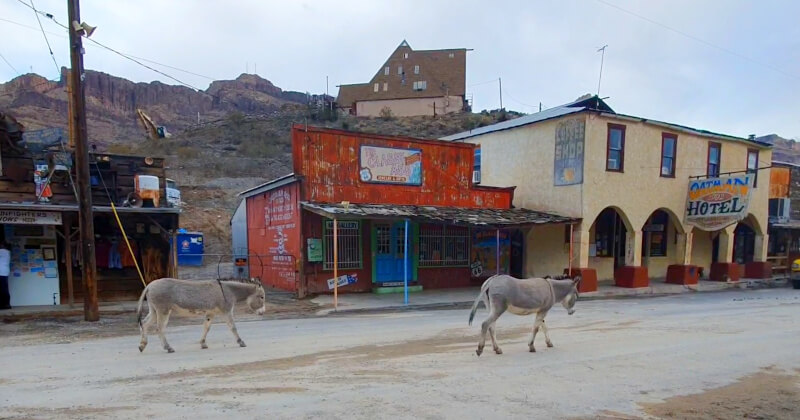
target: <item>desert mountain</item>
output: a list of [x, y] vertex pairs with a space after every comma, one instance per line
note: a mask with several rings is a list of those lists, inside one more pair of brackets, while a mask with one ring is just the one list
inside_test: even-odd
[[[288, 103], [307, 103], [306, 93], [284, 91], [267, 80], [252, 74], [243, 74], [234, 80], [214, 81], [206, 91], [196, 91], [187, 87], [170, 85], [159, 82], [137, 83], [101, 72], [86, 70], [86, 96], [90, 141], [100, 144], [113, 143], [133, 138], [140, 139], [144, 133], [137, 121], [136, 110], [141, 109], [151, 117], [157, 124], [166, 126], [169, 131], [178, 132], [198, 123], [198, 117], [201, 122], [221, 119], [232, 112], [248, 114], [267, 114]], [[22, 75], [0, 86], [0, 108], [17, 117], [30, 130], [46, 127], [57, 127], [66, 128], [68, 113], [66, 85], [67, 69], [62, 67], [61, 79], [55, 83], [35, 74]]]

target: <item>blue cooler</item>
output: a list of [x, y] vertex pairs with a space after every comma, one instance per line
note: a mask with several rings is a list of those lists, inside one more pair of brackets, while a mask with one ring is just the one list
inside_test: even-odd
[[176, 235], [178, 244], [177, 251], [177, 257], [178, 265], [191, 266], [202, 266], [203, 264], [204, 244], [202, 232], [180, 232]]

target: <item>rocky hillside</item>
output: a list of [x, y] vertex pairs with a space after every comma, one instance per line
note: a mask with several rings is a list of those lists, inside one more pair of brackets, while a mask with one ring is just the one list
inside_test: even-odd
[[[286, 104], [306, 102], [306, 94], [298, 92], [286, 92], [257, 75], [243, 74], [234, 80], [214, 81], [205, 92], [199, 92], [183, 86], [168, 85], [160, 82], [138, 83], [100, 72], [86, 71], [86, 90], [88, 121], [90, 141], [100, 146], [133, 140], [140, 140], [145, 134], [136, 117], [136, 109], [142, 109], [159, 125], [165, 125], [170, 132], [178, 132], [198, 123], [198, 116], [201, 122], [217, 120], [233, 112], [262, 114], [271, 112]], [[68, 115], [66, 85], [67, 69], [62, 69], [61, 81], [53, 82], [34, 74], [24, 75], [0, 85], [0, 108], [15, 116], [30, 130], [46, 127], [57, 127], [66, 128]]]
[[800, 164], [800, 141], [793, 139], [787, 139], [775, 134], [770, 134], [756, 139], [773, 145], [773, 160], [777, 161]]

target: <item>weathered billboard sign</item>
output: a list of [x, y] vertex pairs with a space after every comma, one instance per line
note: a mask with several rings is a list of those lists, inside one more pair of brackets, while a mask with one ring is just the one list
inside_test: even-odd
[[693, 180], [689, 180], [685, 219], [687, 224], [695, 226], [702, 230], [711, 231], [722, 229], [747, 217], [754, 174], [745, 174], [732, 176]]
[[555, 137], [554, 174], [554, 186], [562, 186], [580, 184], [583, 182], [584, 149], [585, 129], [585, 121], [582, 119], [570, 119], [559, 123], [556, 128]]
[[421, 149], [406, 149], [370, 146], [360, 146], [360, 167], [359, 176], [362, 182], [408, 185], [421, 185]]

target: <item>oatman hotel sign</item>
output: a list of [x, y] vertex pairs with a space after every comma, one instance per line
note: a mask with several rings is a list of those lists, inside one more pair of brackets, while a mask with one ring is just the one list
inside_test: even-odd
[[719, 230], [744, 219], [747, 215], [749, 203], [753, 182], [754, 174], [749, 173], [743, 175], [693, 180], [689, 181], [687, 202], [685, 216], [687, 224], [695, 226], [702, 230], [711, 231]]

